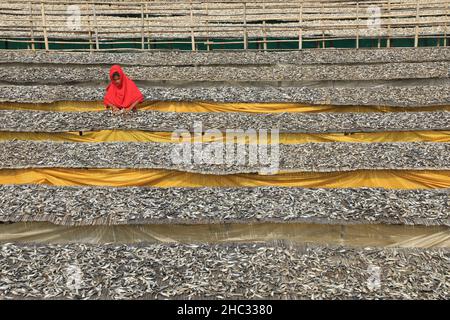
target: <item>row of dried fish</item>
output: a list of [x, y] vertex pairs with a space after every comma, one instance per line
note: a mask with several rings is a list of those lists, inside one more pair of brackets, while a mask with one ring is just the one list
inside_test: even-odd
[[[251, 81], [330, 81], [355, 80], [362, 81], [400, 79], [425, 79], [448, 78], [450, 62], [419, 62], [415, 63], [404, 63], [345, 65], [309, 65], [305, 66], [285, 64], [270, 65], [208, 66], [129, 66], [124, 70], [129, 77], [136, 81], [247, 81], [251, 79]], [[7, 65], [0, 69], [0, 79], [5, 83], [53, 83], [58, 84], [65, 83], [109, 81], [109, 66], [97, 66], [37, 65], [22, 64], [11, 66]]]
[[50, 53], [41, 51], [22, 51], [0, 50], [0, 63], [25, 63], [95, 65], [106, 65], [119, 64], [124, 65], [161, 66], [224, 65], [268, 65], [283, 64], [298, 65], [321, 64], [366, 64], [412, 62], [448, 62], [450, 58], [450, 49], [446, 47], [431, 47], [408, 48], [396, 47], [398, 48], [364, 49], [343, 49], [311, 50], [276, 52], [242, 51], [238, 52], [234, 51], [158, 51], [114, 53], [98, 52], [91, 54], [72, 52], [54, 52]]
[[[371, 105], [414, 106], [418, 107], [428, 105], [448, 105], [450, 101], [450, 91], [448, 85], [402, 85], [396, 86], [390, 84], [365, 87], [361, 86], [341, 87], [305, 87], [245, 86], [230, 86], [188, 87], [146, 87], [140, 89], [147, 100], [176, 101], [206, 101], [229, 102], [293, 102], [313, 104], [352, 105]], [[31, 86], [23, 85], [2, 85], [0, 89], [0, 102], [47, 102], [68, 100], [80, 102], [85, 101], [97, 101], [102, 100], [105, 92], [105, 86], [35, 85]]]
[[208, 298], [221, 299], [225, 298], [314, 299], [449, 299], [450, 282], [448, 270], [450, 254], [449, 249], [389, 249], [333, 247], [297, 246], [286, 244], [242, 244], [212, 245], [150, 244], [137, 246], [131, 245], [89, 245], [81, 244], [59, 245], [23, 245], [5, 244], [0, 247], [0, 299], [35, 298], [95, 299], [100, 298], [125, 299]]
[[84, 131], [112, 129], [156, 131], [172, 132], [177, 129], [185, 129], [191, 131], [201, 126], [203, 130], [215, 129], [224, 130], [249, 130], [264, 130], [277, 129], [281, 132], [365, 132], [388, 131], [435, 130], [450, 130], [450, 112], [419, 112], [385, 113], [294, 113], [272, 114], [224, 113], [186, 113], [149, 111], [132, 113], [127, 116], [114, 116], [109, 112], [55, 112], [33, 111], [0, 110], [0, 131], [27, 132], [51, 132]]
[[[447, 19], [445, 1], [440, 6], [426, 7], [421, 7], [420, 11], [414, 6], [409, 5], [401, 9], [401, 16], [395, 16], [397, 10], [389, 11], [389, 17], [382, 14], [388, 10], [380, 11], [378, 26], [374, 25], [374, 20], [367, 17], [357, 17], [358, 8], [356, 6], [334, 7], [331, 12], [305, 12], [302, 23], [298, 22], [300, 11], [300, 5], [295, 8], [289, 7], [276, 13], [271, 10], [255, 13], [250, 9], [243, 9], [241, 4], [238, 10], [221, 10], [215, 9], [216, 14], [209, 14], [203, 5], [191, 14], [185, 9], [180, 13], [172, 11], [168, 13], [163, 13], [158, 9], [159, 16], [153, 13], [150, 18], [132, 17], [122, 17], [99, 14], [95, 17], [96, 25], [96, 30], [108, 39], [123, 39], [138, 38], [137, 44], [141, 44], [141, 36], [152, 41], [159, 39], [183, 39], [186, 45], [190, 44], [186, 38], [189, 31], [199, 40], [220, 41], [225, 38], [230, 39], [242, 39], [243, 31], [250, 38], [278, 37], [283, 39], [291, 38], [292, 42], [298, 39], [300, 28], [304, 38], [312, 38], [320, 41], [319, 37], [330, 38], [343, 37], [351, 39], [367, 37], [414, 37], [416, 32], [421, 36], [445, 36]], [[68, 13], [64, 10], [58, 13], [52, 14], [47, 11], [47, 15], [51, 15], [53, 19], [47, 19], [47, 26], [46, 33], [51, 38], [88, 39], [92, 39], [92, 17], [81, 16], [79, 23], [79, 30], [75, 31], [64, 22]], [[1, 14], [1, 24], [3, 37], [30, 37], [30, 29], [33, 28], [33, 37], [44, 37], [40, 13], [41, 8], [34, 8], [38, 24], [30, 24], [28, 14], [30, 9], [28, 5], [25, 10], [27, 14], [27, 20], [11, 12], [7, 14]], [[369, 7], [358, 9], [365, 12]], [[247, 10], [246, 22], [243, 16]], [[147, 31], [143, 30], [144, 20]], [[323, 10], [319, 7], [310, 10]], [[113, 28], [119, 24], [122, 28]], [[126, 8], [121, 7], [121, 13]]]
[[433, 170], [450, 170], [450, 143], [419, 142], [395, 143], [311, 143], [282, 145], [270, 144], [237, 144], [217, 142], [211, 143], [180, 143], [126, 142], [84, 143], [40, 141], [2, 141], [0, 145], [0, 168], [43, 168], [47, 167], [72, 168], [141, 168], [168, 169], [192, 172], [217, 174], [250, 173], [258, 172], [271, 168], [277, 171], [293, 171], [326, 172], [360, 170], [394, 169]]
[[198, 188], [106, 187], [25, 185], [0, 185], [0, 221], [45, 221], [65, 225], [103, 225], [153, 223], [219, 223], [230, 222], [245, 223], [274, 221], [279, 222], [296, 222], [345, 224], [370, 223], [429, 225], [450, 225], [450, 205], [449, 190], [396, 190], [369, 188], [318, 189], [270, 187], [215, 188], [207, 187]]

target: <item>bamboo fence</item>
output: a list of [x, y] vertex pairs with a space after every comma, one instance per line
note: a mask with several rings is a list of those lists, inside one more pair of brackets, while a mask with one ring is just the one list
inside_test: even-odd
[[[296, 49], [303, 49], [305, 43], [312, 42], [323, 49], [328, 41], [353, 40], [357, 49], [363, 39], [376, 39], [379, 48], [383, 40], [386, 47], [390, 47], [394, 39], [411, 39], [415, 48], [420, 45], [420, 39], [437, 39], [436, 45], [447, 46], [447, 31], [449, 22], [450, 0], [363, 0], [359, 1], [321, 0], [289, 0], [285, 1], [267, 0], [176, 0], [134, 1], [80, 0], [76, 1], [48, 0], [5, 0], [0, 3], [0, 41], [7, 43], [17, 43], [26, 44], [26, 49], [36, 50], [40, 48], [50, 50], [56, 45], [89, 45], [78, 50], [100, 51], [105, 50], [157, 50], [157, 45], [186, 45], [192, 50], [198, 50], [200, 46], [210, 50], [221, 45], [233, 45], [244, 50], [268, 50], [269, 44], [296, 43]], [[114, 49], [107, 45], [121, 46]]]

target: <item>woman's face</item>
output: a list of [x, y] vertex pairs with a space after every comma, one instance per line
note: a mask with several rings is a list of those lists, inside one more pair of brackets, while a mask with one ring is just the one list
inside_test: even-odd
[[120, 86], [121, 82], [121, 79], [119, 75], [114, 75], [113, 78], [113, 82], [116, 84], [114, 85]]

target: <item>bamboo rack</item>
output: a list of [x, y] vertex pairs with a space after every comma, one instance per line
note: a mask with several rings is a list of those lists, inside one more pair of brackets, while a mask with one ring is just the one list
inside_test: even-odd
[[[450, 0], [383, 0], [361, 1], [329, 0], [225, 0], [154, 0], [140, 1], [80, 0], [69, 1], [55, 0], [3, 0], [0, 4], [0, 41], [13, 44], [25, 44], [26, 50], [56, 50], [54, 45], [88, 45], [87, 49], [72, 49], [77, 50], [96, 51], [120, 49], [107, 46], [120, 45], [121, 49], [140, 50], [159, 50], [157, 45], [186, 45], [195, 51], [204, 46], [205, 50], [217, 50], [226, 45], [236, 45], [232, 49], [251, 50], [269, 50], [269, 44], [295, 43], [295, 49], [302, 50], [307, 43], [316, 43], [317, 47], [326, 48], [327, 41], [354, 40], [355, 48], [360, 48], [363, 39], [375, 39], [379, 48], [384, 38], [386, 47], [391, 47], [393, 39], [411, 39], [414, 47], [419, 47], [421, 39], [437, 39], [437, 45], [447, 45]], [[68, 5], [79, 7], [81, 26], [76, 30], [71, 30], [67, 25], [68, 14], [67, 9]], [[379, 25], [375, 35], [368, 29], [368, 8], [378, 6], [381, 13]]]

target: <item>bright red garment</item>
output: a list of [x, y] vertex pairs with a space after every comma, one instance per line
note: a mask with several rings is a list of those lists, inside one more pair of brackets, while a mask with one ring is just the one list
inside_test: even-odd
[[[137, 101], [141, 102], [145, 99], [142, 94], [134, 82], [125, 75], [122, 69], [119, 65], [113, 65], [110, 70], [109, 75], [111, 82], [106, 89], [106, 94], [104, 98], [104, 102], [105, 106], [111, 104], [117, 107], [122, 108], [126, 108], [130, 107], [133, 103]], [[113, 73], [119, 73], [121, 81], [120, 85], [117, 85], [113, 80]]]

